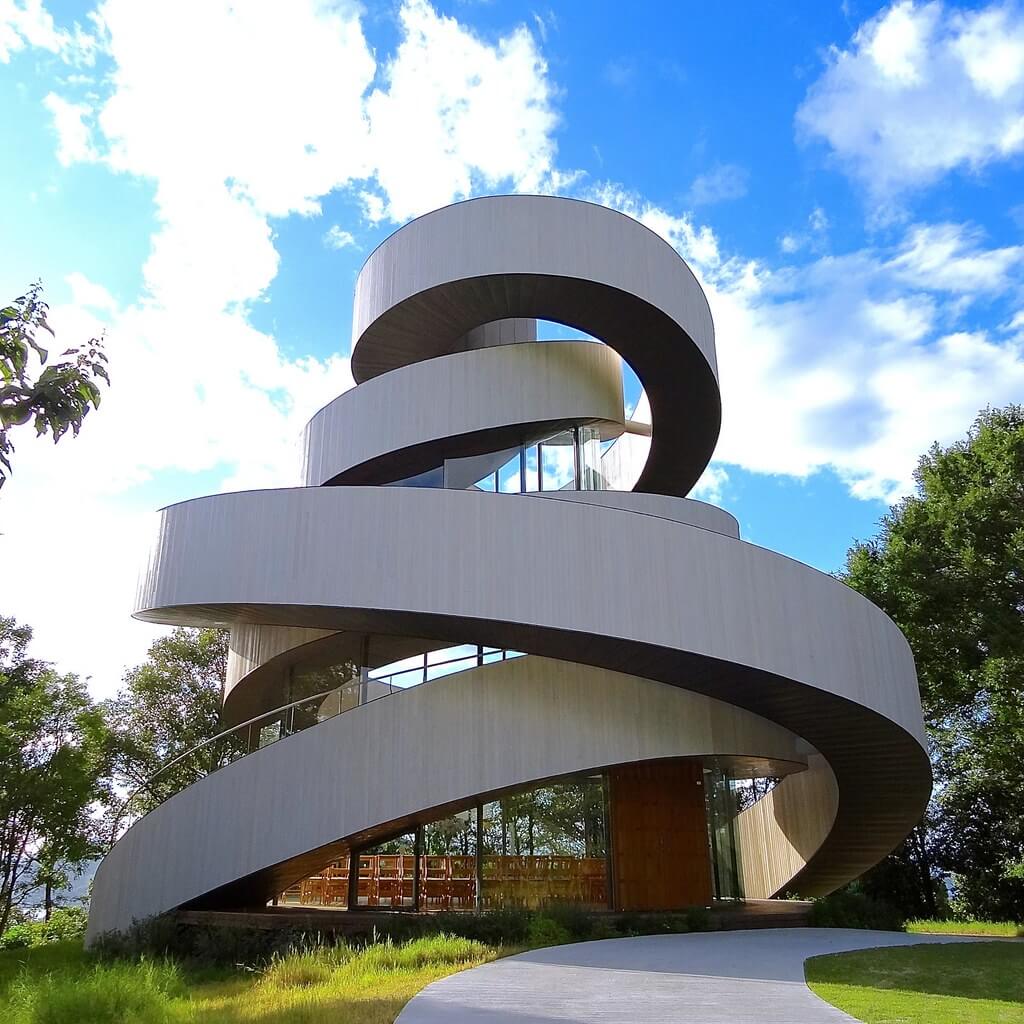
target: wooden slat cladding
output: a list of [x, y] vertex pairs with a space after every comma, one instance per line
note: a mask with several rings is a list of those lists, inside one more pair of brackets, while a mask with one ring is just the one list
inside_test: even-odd
[[610, 770], [610, 812], [614, 908], [620, 910], [667, 910], [712, 902], [712, 883], [708, 844], [702, 767], [699, 761], [679, 760], [630, 765]]

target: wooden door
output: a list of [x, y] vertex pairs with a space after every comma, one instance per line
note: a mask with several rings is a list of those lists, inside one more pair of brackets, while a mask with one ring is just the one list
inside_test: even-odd
[[620, 910], [667, 910], [711, 903], [712, 881], [708, 843], [702, 765], [693, 761], [665, 761], [622, 766], [609, 771], [613, 890], [613, 906]]

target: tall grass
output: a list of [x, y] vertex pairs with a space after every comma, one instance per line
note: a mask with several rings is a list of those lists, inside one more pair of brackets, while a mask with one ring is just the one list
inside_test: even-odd
[[5, 1024], [243, 1024], [259, 1020], [260, 1024], [320, 1024], [342, 1020], [349, 1024], [388, 1024], [416, 991], [440, 977], [497, 957], [499, 950], [473, 940], [447, 935], [436, 935], [398, 944], [389, 939], [363, 946], [313, 946], [273, 957], [263, 967], [229, 971], [191, 970], [166, 959], [99, 961], [80, 952], [56, 960], [42, 957], [44, 950], [22, 950], [20, 964], [2, 963], [15, 953], [0, 954], [0, 965], [9, 969], [0, 975], [0, 1019]]
[[152, 1024], [176, 1024], [194, 1019], [188, 1004], [181, 999], [186, 989], [177, 966], [169, 962], [158, 963], [143, 961], [135, 964], [95, 964], [83, 971], [35, 975], [26, 971], [16, 977], [8, 990], [8, 1013], [4, 1016], [8, 1024]]
[[910, 933], [974, 935], [983, 936], [1019, 938], [1024, 937], [1024, 925], [1007, 922], [920, 919], [906, 922], [906, 931]]

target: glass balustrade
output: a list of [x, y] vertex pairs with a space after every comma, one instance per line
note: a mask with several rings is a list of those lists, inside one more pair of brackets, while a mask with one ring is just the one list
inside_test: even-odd
[[140, 817], [174, 793], [231, 762], [352, 709], [448, 675], [523, 656], [523, 652], [489, 646], [465, 644], [421, 652], [407, 658], [371, 667], [348, 661], [326, 667], [290, 669], [286, 693], [298, 698], [224, 731], [185, 752], [172, 757], [123, 802], [116, 828]]

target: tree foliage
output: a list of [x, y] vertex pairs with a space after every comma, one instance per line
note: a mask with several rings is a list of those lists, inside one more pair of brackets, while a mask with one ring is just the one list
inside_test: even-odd
[[136, 810], [140, 812], [163, 801], [232, 759], [233, 752], [221, 744], [210, 745], [148, 782], [158, 769], [221, 731], [221, 698], [226, 673], [228, 633], [224, 630], [180, 628], [151, 644], [146, 662], [127, 672], [122, 688], [104, 707], [117, 741], [116, 783], [130, 793], [143, 788]]
[[[109, 383], [102, 338], [93, 338], [83, 345], [63, 351], [59, 362], [48, 365], [49, 353], [36, 339], [42, 331], [54, 334], [47, 321], [48, 305], [42, 298], [42, 285], [38, 282], [0, 311], [0, 488], [10, 473], [14, 447], [10, 434], [13, 428], [33, 421], [37, 436], [50, 433], [56, 443], [70, 429], [76, 437], [87, 413], [101, 403], [99, 380]], [[33, 352], [41, 369], [36, 378], [32, 378]]]
[[935, 820], [931, 838], [939, 866], [953, 874], [957, 898], [963, 911], [997, 918], [1024, 919], [1024, 677], [1024, 407], [1015, 405], [981, 413], [965, 439], [945, 448], [936, 445], [921, 459], [916, 473], [917, 493], [889, 510], [877, 539], [856, 546], [848, 553], [845, 580], [888, 612], [907, 637], [915, 654], [936, 779]]
[[39, 882], [64, 876], [67, 866], [79, 865], [98, 853], [99, 832], [94, 809], [110, 797], [107, 784], [112, 746], [101, 710], [92, 703], [84, 685], [75, 675], [60, 675], [46, 663], [26, 656], [32, 630], [10, 618], [0, 618], [0, 934], [5, 931], [13, 909]]

